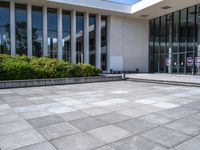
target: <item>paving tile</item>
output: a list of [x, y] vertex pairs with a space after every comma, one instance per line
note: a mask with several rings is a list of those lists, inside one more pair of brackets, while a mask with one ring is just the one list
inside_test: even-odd
[[165, 127], [176, 130], [177, 131], [193, 136], [200, 134], [200, 126], [198, 125], [193, 124], [185, 122], [181, 120], [177, 120], [179, 121], [175, 121], [166, 125], [163, 126]]
[[111, 146], [115, 148], [115, 150], [168, 150], [168, 148], [162, 146], [155, 143], [151, 141], [146, 139], [139, 136], [132, 136], [134, 137], [130, 137], [117, 142], [111, 144]]
[[86, 118], [78, 120], [70, 121], [69, 123], [78, 128], [82, 130], [82, 131], [86, 131], [101, 127], [106, 125], [109, 124], [101, 120], [94, 117], [89, 117], [87, 118]]
[[135, 119], [131, 119], [131, 120], [124, 121], [114, 124], [117, 126], [130, 131], [135, 134], [137, 134], [151, 129], [157, 127], [157, 125], [149, 123], [148, 122]]
[[198, 125], [200, 125], [200, 113], [192, 115], [191, 115], [182, 119], [181, 120], [186, 122]]
[[189, 139], [191, 137], [186, 135], [185, 135], [170, 129], [159, 127], [143, 133], [140, 135], [155, 142], [170, 148], [172, 148], [177, 145]]
[[176, 150], [199, 150], [200, 146], [200, 139], [194, 138], [192, 139], [191, 139], [181, 144], [174, 148]]
[[132, 134], [128, 131], [113, 125], [110, 125], [106, 126], [92, 130], [88, 131], [89, 134], [95, 137], [105, 143], [109, 143], [120, 140], [121, 139], [131, 136]]
[[11, 122], [16, 121], [22, 121], [23, 119], [20, 115], [16, 114], [12, 113], [14, 114], [1, 115], [0, 118], [0, 124]]
[[3, 136], [0, 136], [0, 146], [2, 150], [11, 150], [30, 145], [43, 142], [44, 141], [46, 140], [35, 130], [26, 130], [28, 131], [18, 132], [16, 133]]
[[11, 122], [3, 124], [0, 124], [0, 136], [3, 135], [10, 134], [16, 132], [20, 132], [20, 131], [32, 129], [32, 126], [25, 121], [23, 120], [21, 121]]
[[54, 141], [51, 141], [56, 148], [60, 150], [66, 150], [66, 148], [70, 148], [70, 150], [91, 150], [93, 149], [101, 146], [104, 145], [104, 144], [93, 137], [85, 133], [80, 133], [76, 134], [73, 135], [69, 136], [68, 136], [53, 140]]
[[115, 149], [111, 147], [106, 145], [106, 146], [99, 147], [99, 148], [93, 150], [115, 150]]
[[4, 101], [0, 99], [0, 105], [6, 104], [5, 101]]
[[48, 142], [44, 142], [36, 144], [29, 146], [28, 146], [21, 148], [15, 150], [57, 150], [53, 145]]
[[109, 123], [114, 123], [126, 120], [130, 119], [130, 117], [114, 112], [110, 112], [112, 113], [109, 113], [97, 116], [95, 117]]
[[62, 106], [64, 107], [60, 106], [62, 107], [49, 108], [48, 111], [48, 112], [56, 114], [63, 114], [64, 113], [76, 111], [76, 110], [70, 107], [68, 107]]
[[75, 112], [70, 112], [58, 115], [60, 117], [66, 121], [69, 121], [81, 119], [89, 117], [89, 115], [84, 113], [80, 111], [73, 111]]
[[26, 120], [35, 128], [39, 128], [44, 126], [48, 126], [54, 124], [64, 122], [64, 120], [59, 117], [55, 115], [52, 115], [48, 116], [42, 117]]
[[130, 109], [126, 109], [121, 111], [116, 111], [119, 113], [125, 115], [129, 117], [134, 118], [145, 115], [149, 114], [149, 112], [147, 112], [133, 108], [128, 108]]
[[25, 119], [29, 119], [41, 117], [52, 115], [52, 113], [45, 111], [35, 111], [31, 112], [24, 112], [19, 114]]
[[66, 123], [61, 123], [53, 125], [42, 127], [43, 128], [38, 128], [38, 131], [45, 137], [49, 140], [50, 140], [61, 137], [68, 135], [74, 134], [75, 133], [80, 132], [80, 130], [73, 126], [68, 123], [64, 122]]
[[96, 107], [91, 108], [82, 110], [81, 111], [87, 114], [94, 116], [104, 114], [110, 112], [111, 112], [111, 111], [104, 109]]

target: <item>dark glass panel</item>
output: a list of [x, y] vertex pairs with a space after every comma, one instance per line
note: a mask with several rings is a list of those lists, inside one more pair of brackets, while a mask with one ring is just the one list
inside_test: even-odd
[[102, 16], [101, 19], [101, 66], [102, 70], [107, 70], [107, 18], [106, 16]]
[[155, 44], [154, 42], [155, 50], [155, 54], [159, 54], [160, 52], [160, 18], [156, 18], [155, 21]]
[[160, 29], [160, 53], [163, 54], [166, 52], [166, 37], [167, 39], [166, 32], [166, 28], [167, 30], [166, 25], [166, 16], [162, 16], [161, 18]]
[[84, 18], [83, 13], [77, 13], [76, 16], [76, 50], [77, 54], [76, 59], [77, 59], [77, 63], [83, 63], [84, 61], [84, 41], [83, 37], [84, 31]]
[[197, 5], [197, 10], [196, 21], [196, 25], [197, 31], [196, 29], [197, 35], [196, 33], [197, 37], [197, 46], [196, 50], [199, 51], [200, 51], [200, 5]]
[[16, 4], [15, 17], [16, 25], [16, 54], [22, 55], [24, 55], [22, 54], [27, 55], [27, 10], [26, 5]]
[[179, 51], [181, 52], [185, 52], [187, 47], [187, 9], [183, 9], [182, 11], [181, 9], [180, 22], [180, 47]]
[[62, 23], [63, 21], [63, 58], [65, 61], [69, 61], [70, 63], [71, 59], [71, 15], [69, 11], [63, 11], [63, 16], [62, 21], [63, 19]]
[[178, 52], [179, 50], [179, 17], [180, 19], [179, 15], [179, 11], [178, 11], [174, 13], [173, 14], [173, 24], [172, 39], [173, 42], [172, 46], [173, 44], [172, 51], [173, 52]]
[[9, 7], [9, 3], [0, 2], [0, 54], [10, 54], [10, 15], [9, 11], [10, 11]]
[[95, 66], [96, 62], [96, 37], [95, 39], [96, 35], [95, 33], [96, 27], [96, 16], [94, 15], [89, 15], [89, 63], [94, 66]]
[[42, 48], [43, 44], [43, 22], [42, 17], [43, 19], [42, 12], [42, 8], [40, 7], [32, 7], [32, 42], [33, 56], [40, 57], [43, 55], [43, 46]]
[[58, 53], [58, 49], [57, 34], [57, 10], [55, 9], [48, 9], [48, 16], [47, 14], [48, 22], [48, 50], [50, 58], [57, 58]]

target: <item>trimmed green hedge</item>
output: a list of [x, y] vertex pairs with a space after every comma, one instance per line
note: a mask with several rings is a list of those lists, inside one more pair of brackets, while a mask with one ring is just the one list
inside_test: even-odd
[[17, 56], [4, 55], [0, 55], [0, 80], [14, 80], [33, 79], [37, 79], [54, 78], [58, 78], [79, 77], [83, 77], [96, 76], [100, 74], [101, 70], [100, 69], [95, 67], [88, 64], [74, 64], [60, 60], [56, 59], [51, 59], [47, 57], [36, 58], [38, 57], [28, 58], [27, 56], [23, 56], [15, 55]]

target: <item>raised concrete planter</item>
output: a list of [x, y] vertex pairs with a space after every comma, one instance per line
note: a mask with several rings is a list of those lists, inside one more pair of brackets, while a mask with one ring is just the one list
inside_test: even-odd
[[99, 82], [117, 81], [118, 81], [122, 80], [122, 76], [118, 76], [120, 75], [116, 76], [102, 76], [88, 77], [84, 77], [68, 78], [64, 78], [46, 79], [42, 79], [24, 80], [14, 80], [4, 81], [0, 81], [0, 89], [13, 88], [31, 87], [44, 86], [59, 85], [76, 84], [84, 83]]

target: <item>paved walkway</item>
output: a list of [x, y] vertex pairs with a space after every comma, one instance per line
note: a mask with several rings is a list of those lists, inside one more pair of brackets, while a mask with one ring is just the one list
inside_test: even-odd
[[149, 80], [160, 81], [168, 81], [173, 82], [188, 83], [192, 83], [199, 84], [200, 86], [200, 75], [184, 75], [168, 74], [127, 74], [127, 77], [137, 79]]
[[10, 149], [24, 150], [115, 150], [199, 150], [200, 144], [200, 88], [164, 85], [126, 81], [121, 81], [117, 82], [97, 83], [88, 84], [40, 87], [31, 88], [11, 89], [0, 90], [0, 148], [3, 150], [12, 150]]

